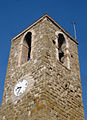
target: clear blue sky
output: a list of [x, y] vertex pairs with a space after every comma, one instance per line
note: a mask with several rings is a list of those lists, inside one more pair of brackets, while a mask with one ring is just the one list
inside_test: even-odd
[[63, 28], [73, 36], [74, 35], [72, 22], [74, 21], [76, 22], [77, 38], [77, 39], [79, 43], [78, 47], [80, 64], [81, 77], [82, 87], [83, 100], [84, 106], [85, 116], [85, 120], [87, 120], [87, 35], [87, 0], [0, 0], [0, 103], [1, 105], [3, 90], [4, 82], [7, 68], [9, 53], [11, 44], [10, 39], [16, 35], [27, 27], [35, 21], [46, 13], [59, 23]]

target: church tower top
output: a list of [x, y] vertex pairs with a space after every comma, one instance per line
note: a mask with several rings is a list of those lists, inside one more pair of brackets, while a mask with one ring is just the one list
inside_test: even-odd
[[45, 14], [37, 20], [32, 24], [25, 29], [13, 38], [10, 40], [14, 40], [24, 33], [28, 31], [30, 29], [41, 21], [47, 18], [49, 21], [50, 21], [56, 26], [69, 37], [78, 44], [77, 40], [76, 40], [67, 32], [58, 24], [55, 20], [46, 13], [47, 14]]
[[46, 14], [45, 15], [24, 30], [11, 40], [11, 46], [8, 64], [6, 76], [5, 81], [3, 98], [1, 107], [0, 120], [84, 120], [84, 115], [82, 97], [82, 93], [81, 82], [79, 66], [78, 52], [78, 48], [77, 46], [78, 42], [70, 35], [57, 23], [50, 17]]

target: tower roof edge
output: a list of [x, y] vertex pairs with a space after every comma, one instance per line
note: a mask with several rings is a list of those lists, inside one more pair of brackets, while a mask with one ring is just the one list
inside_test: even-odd
[[33, 23], [30, 25], [25, 29], [21, 32], [11, 39], [11, 41], [14, 40], [27, 31], [38, 23], [46, 17], [54, 24], [61, 29], [62, 33], [63, 32], [76, 43], [78, 44], [78, 41], [74, 38], [67, 32], [58, 24], [55, 20], [46, 13], [45, 14]]

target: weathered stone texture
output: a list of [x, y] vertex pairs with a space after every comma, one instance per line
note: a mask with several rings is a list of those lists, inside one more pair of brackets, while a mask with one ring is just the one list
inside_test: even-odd
[[[0, 120], [84, 120], [84, 115], [82, 99], [82, 94], [81, 83], [79, 67], [78, 52], [78, 50], [76, 42], [74, 41], [68, 36], [64, 33], [67, 39], [69, 44], [69, 48], [70, 56], [69, 55], [70, 63], [70, 69], [69, 69], [58, 60], [56, 56], [56, 45], [52, 43], [54, 39], [54, 42], [56, 38], [55, 33], [57, 31], [62, 31], [61, 29], [50, 21], [49, 17], [45, 17], [38, 23], [32, 27], [29, 28], [29, 31], [34, 31], [35, 33], [33, 41], [32, 59], [31, 59], [25, 63], [18, 67], [18, 63], [20, 51], [20, 43], [24, 33], [20, 36], [14, 40], [11, 41], [11, 48], [10, 52], [8, 65], [5, 83], [4, 90], [2, 105], [1, 107]], [[14, 87], [17, 82], [20, 78], [25, 78], [29, 80], [30, 78], [30, 84], [28, 87], [30, 88], [26, 90], [22, 96], [16, 97], [13, 92], [14, 88]]]

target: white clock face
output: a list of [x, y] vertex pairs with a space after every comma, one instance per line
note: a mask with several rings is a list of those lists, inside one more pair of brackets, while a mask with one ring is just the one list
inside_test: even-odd
[[24, 92], [26, 88], [28, 83], [27, 82], [25, 79], [23, 79], [19, 81], [16, 85], [14, 89], [14, 93], [16, 96], [20, 96], [23, 92], [24, 94]]

